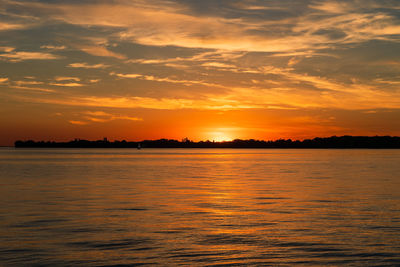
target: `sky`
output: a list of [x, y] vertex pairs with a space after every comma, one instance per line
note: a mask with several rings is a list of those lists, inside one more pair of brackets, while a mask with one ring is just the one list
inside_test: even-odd
[[163, 138], [201, 140], [261, 139], [270, 140], [281, 138], [299, 139], [337, 135], [400, 135], [400, 5], [398, 0], [348, 0], [344, 1], [290, 0], [79, 0], [0, 0], [0, 145], [12, 145], [15, 140], [44, 140], [65, 141], [77, 138], [93, 140], [103, 138], [134, 141]]

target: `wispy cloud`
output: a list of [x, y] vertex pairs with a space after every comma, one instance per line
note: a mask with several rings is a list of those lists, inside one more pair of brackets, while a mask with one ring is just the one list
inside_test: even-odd
[[123, 55], [119, 53], [111, 51], [104, 47], [100, 46], [80, 46], [79, 49], [91, 55], [103, 57], [110, 57], [120, 59], [126, 59], [126, 56]]
[[76, 68], [93, 69], [102, 69], [107, 68], [110, 66], [102, 63], [96, 64], [90, 64], [83, 62], [81, 63], [72, 63], [68, 65], [67, 66], [67, 67]]
[[80, 87], [86, 85], [82, 83], [80, 83], [81, 79], [77, 77], [60, 76], [56, 76], [54, 79], [55, 82], [52, 82], [48, 84], [50, 85], [64, 87]]
[[67, 83], [48, 83], [51, 85], [55, 86], [70, 87], [79, 87], [84, 86], [84, 84], [73, 82], [69, 82]]
[[52, 50], [65, 50], [67, 47], [63, 45], [58, 45], [60, 46], [54, 45], [42, 45], [40, 48]]
[[101, 111], [87, 111], [82, 113], [85, 119], [89, 121], [96, 122], [107, 122], [115, 120], [124, 120], [135, 121], [139, 121], [143, 120], [142, 118], [117, 114], [108, 113]]
[[219, 84], [211, 83], [199, 80], [176, 79], [168, 77], [157, 77], [152, 75], [148, 75], [136, 74], [135, 73], [131, 74], [124, 74], [112, 72], [109, 74], [121, 78], [140, 79], [149, 81], [162, 82], [181, 84], [188, 85], [186, 86], [197, 84], [195, 85], [200, 85], [217, 87], [226, 88], [225, 86]]
[[105, 123], [117, 120], [122, 120], [138, 122], [136, 121], [142, 121], [143, 119], [138, 117], [119, 114], [110, 113], [102, 111], [83, 111], [73, 116], [77, 117], [71, 120], [68, 120], [69, 123], [76, 125], [87, 125], [93, 123]]
[[346, 13], [350, 11], [354, 11], [352, 6], [351, 1], [346, 2], [332, 1], [321, 1], [317, 2], [315, 1], [310, 5], [308, 6], [312, 9], [313, 9], [327, 13], [337, 14]]
[[56, 78], [55, 76], [55, 81], [80, 81], [81, 79], [77, 77], [71, 77], [57, 76]]
[[223, 68], [238, 68], [234, 65], [225, 63], [217, 62], [205, 62], [207, 63], [203, 63], [202, 66], [208, 67]]
[[19, 24], [4, 22], [0, 22], [0, 31], [15, 30], [25, 28], [27, 27], [27, 25]]
[[53, 93], [56, 91], [51, 89], [46, 88], [32, 87], [25, 86], [23, 85], [19, 85], [17, 82], [17, 85], [11, 85], [8, 87], [12, 88], [22, 90], [34, 92], [49, 93]]
[[144, 77], [144, 75], [138, 74], [124, 74], [112, 72], [111, 71], [110, 75], [114, 75], [121, 78], [129, 78], [136, 79], [134, 78]]
[[375, 82], [379, 84], [389, 85], [396, 86], [400, 86], [400, 77], [396, 78], [398, 79], [384, 79], [380, 78], [374, 79], [374, 83]]
[[22, 81], [15, 81], [15, 85], [16, 84], [20, 86], [31, 85], [40, 85], [44, 83], [40, 81], [33, 81], [27, 80], [29, 81], [20, 80]]
[[84, 125], [88, 124], [88, 122], [76, 120], [69, 120], [68, 122], [75, 125]]
[[13, 47], [9, 47], [5, 46], [7, 47], [1, 46], [0, 47], [0, 52], [7, 52], [8, 53], [13, 51], [14, 50], [16, 49]]
[[10, 51], [4, 51], [7, 53], [0, 54], [0, 59], [2, 58], [3, 59], [12, 62], [17, 62], [29, 60], [51, 60], [63, 58], [60, 56], [49, 53], [38, 52], [34, 52], [16, 51], [12, 50]]
[[211, 51], [196, 53], [195, 55], [186, 57], [163, 58], [151, 59], [132, 59], [125, 61], [128, 63], [151, 64], [155, 65], [159, 64], [169, 66], [167, 65], [175, 64], [179, 66], [185, 66], [181, 64], [187, 63], [189, 66], [195, 63], [209, 62], [211, 64], [227, 64], [225, 63], [220, 63], [217, 61], [227, 61], [236, 59], [244, 55], [247, 52], [234, 51], [218, 50]]

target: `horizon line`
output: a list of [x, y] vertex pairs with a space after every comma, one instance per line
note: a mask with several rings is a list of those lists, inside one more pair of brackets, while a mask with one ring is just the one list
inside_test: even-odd
[[37, 142], [49, 142], [58, 143], [78, 141], [85, 141], [94, 142], [98, 141], [117, 142], [131, 142], [136, 143], [152, 141], [158, 141], [162, 140], [184, 142], [191, 142], [195, 143], [206, 142], [220, 143], [238, 141], [247, 141], [270, 142], [274, 142], [282, 140], [295, 142], [298, 141], [302, 142], [306, 140], [337, 138], [349, 137], [356, 138], [372, 138], [377, 137], [381, 138], [383, 137], [396, 138], [400, 138], [400, 136], [393, 135], [333, 135], [329, 136], [322, 137], [316, 136], [311, 138], [297, 139], [287, 138], [269, 139], [259, 139], [249, 138], [243, 139], [239, 138], [235, 138], [228, 140], [223, 140], [219, 141], [213, 140], [208, 140], [210, 139], [204, 140], [194, 141], [187, 137], [185, 137], [180, 140], [172, 138], [145, 139], [140, 141], [128, 140], [130, 141], [124, 139], [120, 140], [116, 139], [112, 140], [109, 140], [108, 137], [103, 137], [103, 139], [91, 140], [79, 138], [76, 138], [64, 141], [47, 140], [43, 140], [37, 141], [32, 139], [28, 139], [22, 140], [20, 139], [13, 142], [26, 142], [30, 141]]

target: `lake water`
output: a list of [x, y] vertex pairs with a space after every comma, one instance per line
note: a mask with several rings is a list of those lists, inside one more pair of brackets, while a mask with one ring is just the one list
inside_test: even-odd
[[0, 266], [36, 265], [45, 266], [111, 266], [152, 265], [175, 266], [265, 265], [280, 266], [305, 265], [400, 266], [400, 150], [376, 150], [208, 149], [26, 149], [1, 148], [0, 156]]

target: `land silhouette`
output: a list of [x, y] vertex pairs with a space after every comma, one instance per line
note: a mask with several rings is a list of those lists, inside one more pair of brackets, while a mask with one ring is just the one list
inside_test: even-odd
[[340, 149], [359, 148], [400, 148], [400, 137], [392, 136], [332, 136], [328, 137], [301, 140], [281, 139], [269, 141], [250, 139], [245, 140], [237, 139], [230, 141], [226, 141], [216, 142], [207, 140], [203, 141], [195, 142], [185, 138], [180, 141], [172, 139], [144, 140], [139, 142], [135, 141], [118, 140], [110, 141], [106, 138], [100, 140], [92, 141], [80, 139], [76, 139], [66, 142], [44, 141], [35, 141], [31, 140], [23, 141], [19, 140], [15, 142], [15, 148], [106, 148], [336, 148]]

